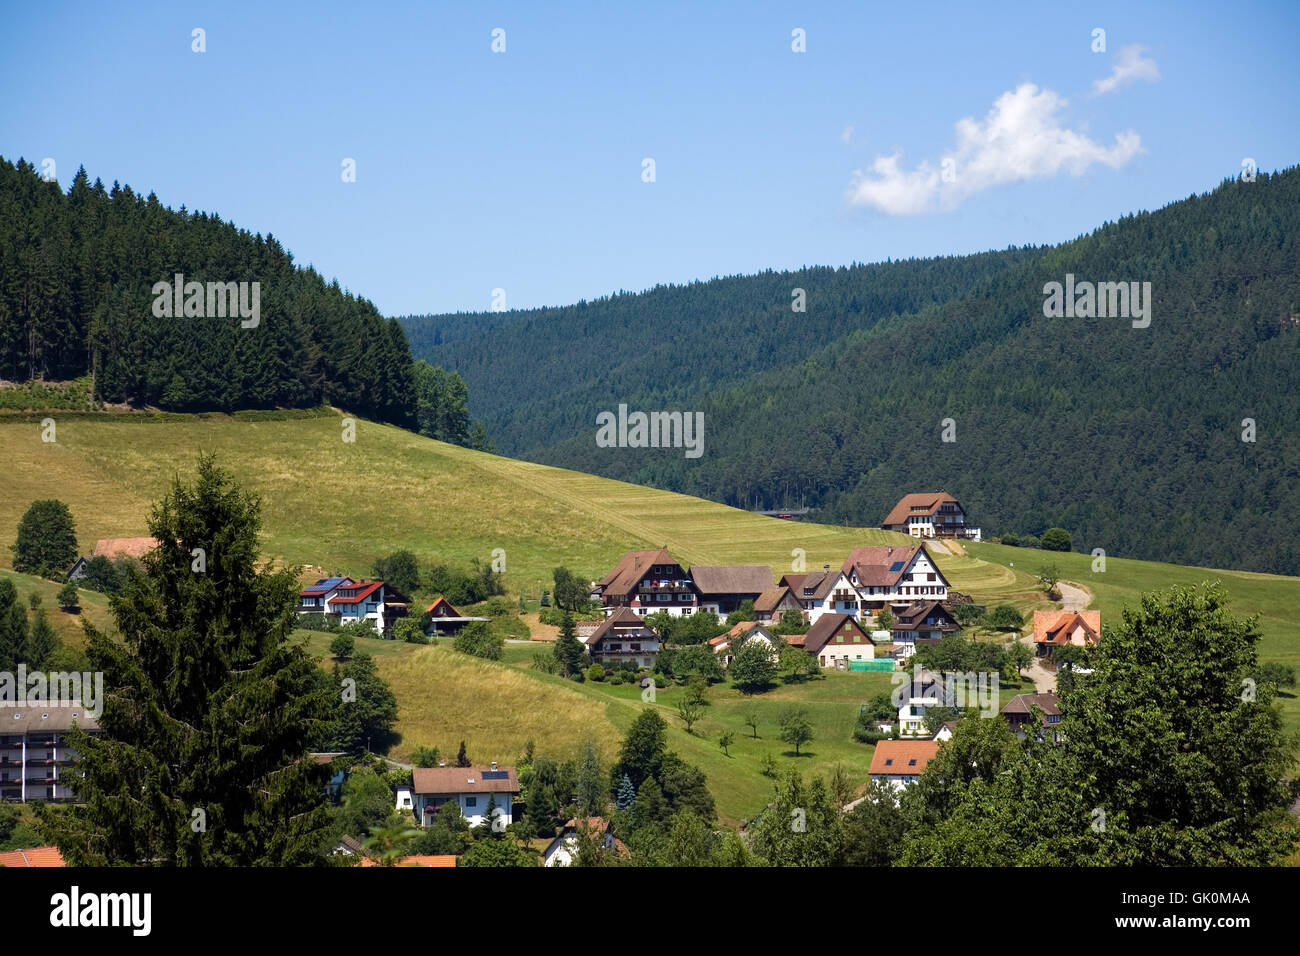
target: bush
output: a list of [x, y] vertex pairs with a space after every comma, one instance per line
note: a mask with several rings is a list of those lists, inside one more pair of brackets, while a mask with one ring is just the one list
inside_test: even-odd
[[585, 675], [588, 681], [599, 682], [604, 681], [606, 674], [605, 670], [601, 664], [597, 663], [592, 665], [587, 670]]
[[344, 661], [354, 656], [355, 650], [355, 639], [351, 634], [341, 633], [332, 639], [329, 645], [329, 650], [336, 660]]
[[513, 615], [517, 613], [515, 607], [503, 597], [497, 596], [489, 599], [486, 604], [486, 611], [488, 616], [495, 617], [500, 617], [508, 615]]
[[495, 633], [486, 622], [471, 622], [461, 629], [453, 641], [453, 646], [457, 651], [485, 659], [500, 660], [505, 640]]
[[1024, 624], [1023, 616], [1012, 605], [1006, 604], [999, 604], [984, 616], [983, 622], [984, 626], [997, 630], [1020, 630]]
[[425, 644], [429, 643], [429, 639], [423, 632], [419, 619], [411, 617], [404, 617], [398, 619], [392, 626], [392, 637], [396, 640], [408, 643]]
[[416, 768], [432, 768], [437, 767], [440, 760], [440, 750], [436, 747], [423, 746], [416, 749], [412, 757], [412, 762]]
[[1040, 543], [1037, 537], [1030, 535], [1021, 537], [1019, 545], [1020, 547], [1032, 549], [1036, 549], [1040, 547]]
[[320, 614], [297, 614], [295, 626], [300, 629], [321, 632], [333, 633], [339, 631], [338, 622], [331, 616]]
[[1019, 537], [1013, 533], [1008, 533], [1000, 537], [1000, 543], [1007, 546], [1018, 547], [1020, 543]]
[[973, 624], [981, 620], [987, 610], [984, 606], [964, 603], [950, 605], [954, 619], [963, 626]]
[[770, 752], [764, 754], [760, 761], [760, 771], [765, 777], [774, 778], [778, 775], [778, 766], [775, 758]]
[[609, 678], [607, 682], [613, 686], [617, 686], [622, 685], [626, 682], [623, 671], [615, 671]]
[[547, 674], [557, 674], [561, 666], [550, 648], [535, 652], [532, 664], [532, 668]]
[[1044, 550], [1067, 552], [1072, 549], [1072, 539], [1070, 533], [1062, 528], [1054, 527], [1046, 530], [1042, 536], [1041, 545]]
[[79, 607], [79, 598], [77, 586], [70, 580], [63, 585], [59, 591], [56, 599], [59, 607], [65, 611], [71, 611]]

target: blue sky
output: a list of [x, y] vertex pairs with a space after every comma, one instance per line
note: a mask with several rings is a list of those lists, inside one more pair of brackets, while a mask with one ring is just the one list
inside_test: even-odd
[[[1251, 157], [1266, 171], [1300, 162], [1298, 3], [999, 3], [982, 13], [965, 4], [333, 3], [309, 4], [30, 4], [6, 8], [0, 40], [0, 155], [53, 160], [65, 187], [81, 163], [95, 176], [156, 192], [165, 204], [214, 211], [252, 231], [274, 233], [294, 255], [391, 314], [487, 309], [494, 288], [504, 288], [508, 308], [532, 307], [732, 273], [967, 252], [1073, 238], [1107, 220], [1211, 188]], [[505, 53], [491, 52], [493, 28], [505, 29]], [[206, 53], [192, 52], [192, 29], [205, 30]], [[356, 160], [356, 182], [341, 181], [343, 159]], [[805, 30], [806, 53], [791, 51], [795, 28]], [[655, 182], [642, 182], [644, 158], [655, 160]], [[1093, 52], [1095, 27], [1105, 29], [1106, 52]]]

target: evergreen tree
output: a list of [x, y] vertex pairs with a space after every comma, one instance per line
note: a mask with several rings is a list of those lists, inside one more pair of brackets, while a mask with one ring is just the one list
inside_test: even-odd
[[[73, 865], [304, 865], [323, 861], [329, 813], [322, 794], [330, 771], [307, 756], [309, 742], [322, 731], [329, 711], [326, 697], [315, 690], [316, 665], [291, 639], [298, 588], [294, 569], [258, 568], [259, 500], [242, 492], [211, 457], [200, 457], [196, 483], [184, 486], [178, 479], [149, 517], [149, 530], [162, 545], [144, 560], [145, 574], [133, 578], [112, 605], [120, 642], [87, 625], [90, 664], [105, 675], [106, 695], [98, 736], [74, 730], [67, 741], [79, 754], [77, 793], [82, 802], [75, 815], [40, 808], [41, 823]], [[206, 572], [192, 571], [192, 548], [205, 550]]]
[[24, 658], [29, 670], [43, 670], [50, 657], [58, 646], [58, 640], [48, 619], [46, 610], [39, 607], [35, 609], [28, 636], [24, 646]]
[[18, 572], [46, 575], [65, 572], [77, 559], [77, 544], [73, 519], [67, 505], [58, 500], [39, 500], [33, 502], [19, 523], [17, 539], [12, 548], [14, 555], [13, 567]]
[[62, 610], [69, 611], [79, 607], [79, 595], [77, 586], [71, 581], [66, 581], [60, 589], [56, 598], [58, 605]]
[[456, 766], [460, 768], [466, 768], [472, 766], [470, 761], [467, 755], [465, 742], [461, 740], [456, 759]]
[[636, 789], [633, 785], [629, 776], [625, 772], [620, 780], [616, 796], [616, 809], [619, 811], [626, 811], [631, 808], [636, 798]]
[[23, 660], [28, 632], [27, 616], [18, 598], [18, 593], [12, 581], [0, 577], [0, 671], [12, 672], [16, 671], [18, 663]]
[[555, 659], [559, 662], [563, 676], [570, 677], [581, 672], [586, 652], [584, 645], [576, 638], [576, 628], [573, 616], [566, 610], [562, 617], [559, 634], [554, 646]]

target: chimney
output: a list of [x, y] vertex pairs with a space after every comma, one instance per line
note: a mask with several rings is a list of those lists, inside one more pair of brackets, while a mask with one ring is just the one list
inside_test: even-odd
[[829, 572], [830, 568], [830, 564], [824, 564], [823, 568], [824, 572]]

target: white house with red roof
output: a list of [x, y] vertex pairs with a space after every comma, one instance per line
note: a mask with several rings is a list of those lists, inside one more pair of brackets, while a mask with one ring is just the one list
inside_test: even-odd
[[333, 615], [341, 625], [365, 619], [382, 636], [394, 617], [404, 613], [404, 605], [397, 604], [399, 597], [384, 581], [355, 581], [346, 576], [319, 579], [316, 583], [300, 592], [299, 614]]
[[904, 495], [886, 517], [881, 528], [923, 538], [944, 537], [964, 538], [976, 541], [982, 540], [980, 528], [968, 527], [964, 508], [955, 498], [945, 492], [930, 493], [913, 493]]

